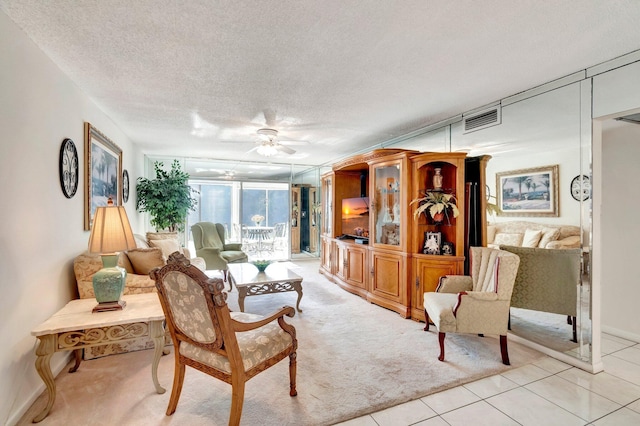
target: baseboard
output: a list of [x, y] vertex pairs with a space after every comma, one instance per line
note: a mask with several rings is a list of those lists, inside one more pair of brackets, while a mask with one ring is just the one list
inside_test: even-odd
[[[33, 389], [29, 397], [24, 400], [17, 410], [10, 414], [5, 425], [10, 426], [16, 425], [22, 417], [46, 388], [44, 382], [40, 381], [40, 385]], [[68, 352], [56, 362], [51, 367], [54, 378], [62, 371], [69, 362], [74, 354], [74, 351]]]
[[595, 363], [588, 362], [554, 350], [536, 343], [520, 337], [509, 332], [508, 336], [509, 340], [519, 343], [523, 345], [537, 350], [551, 357], [568, 364], [594, 374], [604, 370], [601, 360]]
[[611, 335], [638, 343], [640, 343], [640, 335], [605, 325], [601, 325], [601, 331]]

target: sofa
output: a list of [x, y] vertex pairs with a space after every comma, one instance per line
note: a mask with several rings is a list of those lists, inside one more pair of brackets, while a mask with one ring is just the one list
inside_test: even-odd
[[[177, 250], [190, 259], [189, 250], [179, 246], [177, 233], [149, 233], [146, 238], [140, 235], [134, 234], [137, 248], [119, 254], [118, 265], [124, 268], [127, 272], [124, 295], [133, 294], [147, 293], [156, 291], [154, 280], [150, 278], [149, 273], [154, 268], [163, 266], [166, 262], [168, 255]], [[78, 290], [79, 298], [94, 298], [93, 283], [93, 275], [103, 267], [101, 256], [84, 251], [74, 259], [74, 271]], [[148, 336], [131, 341], [86, 348], [83, 359], [91, 359], [113, 354], [152, 348], [154, 344]], [[203, 258], [190, 258], [191, 263], [205, 271], [205, 263]], [[167, 335], [169, 343], [171, 337]]]
[[497, 248], [501, 245], [506, 245], [520, 247], [555, 249], [581, 248], [581, 227], [572, 225], [560, 225], [542, 224], [534, 222], [524, 221], [510, 221], [504, 222], [489, 223], [487, 227], [487, 247]]

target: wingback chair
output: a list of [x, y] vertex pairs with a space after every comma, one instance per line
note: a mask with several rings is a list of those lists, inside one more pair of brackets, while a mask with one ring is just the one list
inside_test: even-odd
[[507, 338], [510, 302], [519, 263], [519, 257], [509, 252], [485, 247], [470, 247], [470, 264], [471, 276], [450, 275], [442, 277], [436, 291], [424, 293], [424, 305], [426, 321], [425, 331], [429, 331], [429, 321], [432, 320], [439, 333], [440, 354], [438, 359], [444, 362], [444, 340], [447, 332], [499, 335], [503, 364], [509, 365]]
[[248, 255], [242, 251], [240, 243], [225, 243], [225, 236], [224, 227], [221, 223], [200, 222], [193, 225], [191, 229], [197, 256], [201, 257], [206, 261], [206, 270], [222, 270], [226, 281], [227, 263], [240, 262], [244, 262], [248, 261]]
[[155, 283], [175, 349], [175, 364], [173, 386], [166, 414], [171, 415], [175, 412], [181, 392], [185, 373], [185, 367], [189, 366], [232, 385], [229, 425], [239, 425], [243, 406], [245, 384], [248, 380], [289, 356], [290, 397], [296, 396], [296, 359], [297, 341], [295, 328], [284, 321], [284, 316], [294, 317], [295, 312], [292, 307], [287, 306], [267, 316], [230, 311], [226, 303], [227, 293], [223, 292], [224, 284], [220, 278], [211, 278], [194, 266], [182, 255], [176, 252], [170, 256], [165, 267], [153, 269], [150, 274]]

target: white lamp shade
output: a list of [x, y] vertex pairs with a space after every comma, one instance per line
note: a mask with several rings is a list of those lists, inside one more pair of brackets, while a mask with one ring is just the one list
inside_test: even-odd
[[89, 252], [94, 253], [113, 253], [136, 248], [136, 243], [124, 206], [106, 206], [97, 208], [95, 214], [89, 241]]

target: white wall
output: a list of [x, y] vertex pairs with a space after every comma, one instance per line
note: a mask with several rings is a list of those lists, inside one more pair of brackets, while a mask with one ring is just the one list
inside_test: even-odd
[[637, 164], [640, 157], [640, 125], [617, 123], [611, 128], [613, 120], [603, 123], [602, 144], [602, 220], [601, 224], [602, 236], [602, 269], [601, 286], [602, 300], [601, 304], [602, 314], [601, 322], [603, 330], [640, 341], [640, 322], [637, 317], [637, 311], [640, 298], [640, 288], [638, 281], [637, 272], [633, 266], [638, 260], [638, 241], [640, 241], [640, 225], [638, 221], [638, 213], [640, 206], [640, 185], [635, 184], [638, 168]]
[[[135, 212], [135, 181], [142, 171], [142, 155], [134, 149], [131, 142], [105, 114], [54, 65], [4, 13], [0, 12], [0, 128], [2, 135], [0, 145], [0, 179], [2, 183], [0, 223], [0, 269], [2, 273], [0, 305], [0, 424], [13, 424], [45, 387], [34, 368], [36, 340], [29, 331], [77, 296], [72, 264], [74, 257], [86, 249], [89, 233], [83, 229], [84, 187], [84, 159], [83, 122], [90, 122], [123, 149], [123, 165], [130, 173], [132, 193], [126, 206], [135, 231], [142, 230], [140, 220]], [[65, 198], [60, 187], [58, 175], [59, 146], [65, 138], [71, 138], [77, 146], [81, 162], [78, 193], [71, 199]], [[66, 356], [58, 353], [52, 360], [52, 365], [60, 367]]]

